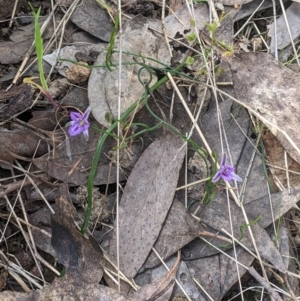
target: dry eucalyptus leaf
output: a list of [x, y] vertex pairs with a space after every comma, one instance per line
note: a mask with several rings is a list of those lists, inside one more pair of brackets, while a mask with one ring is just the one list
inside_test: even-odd
[[[186, 263], [181, 260], [177, 270], [176, 280], [182, 286], [180, 287], [176, 282], [173, 291], [171, 300], [175, 301], [176, 300], [186, 300], [186, 293], [190, 298], [191, 300], [196, 301], [205, 301], [205, 300], [200, 293], [197, 288], [192, 278], [194, 275], [193, 269], [188, 270]], [[143, 273], [139, 273], [134, 279], [137, 284], [142, 287], [152, 282], [156, 279], [162, 277], [166, 272], [166, 266], [170, 269], [173, 267], [176, 261], [176, 257], [173, 256], [167, 260], [165, 260], [165, 265], [163, 265], [162, 263], [160, 266], [150, 269], [145, 270]]]
[[[9, 41], [0, 41], [0, 64], [15, 64], [21, 61], [26, 52], [28, 51], [34, 39], [34, 23], [15, 29], [9, 38]], [[52, 35], [53, 31], [53, 25], [49, 25], [43, 35], [43, 39], [47, 39]], [[41, 16], [40, 21], [47, 19]], [[42, 25], [42, 22], [39, 23]], [[1, 2], [1, 6], [3, 5]]]
[[150, 284], [145, 285], [134, 294], [130, 300], [133, 301], [150, 300], [153, 298], [154, 300], [161, 301], [169, 300], [172, 293], [175, 282], [176, 274], [177, 269], [180, 262], [180, 257], [178, 256], [176, 261], [167, 273], [164, 266], [164, 274], [160, 278], [156, 277]]
[[[246, 142], [247, 138], [244, 134], [248, 132], [250, 121], [249, 116], [246, 110], [235, 103], [232, 100], [228, 99], [219, 104], [220, 113], [222, 118], [222, 121], [226, 130], [226, 138], [230, 147], [230, 152], [232, 159], [233, 165], [236, 165], [240, 158], [244, 146]], [[218, 113], [216, 107], [213, 107], [203, 115], [200, 126], [202, 126], [206, 138], [210, 146], [213, 151], [217, 152], [219, 158], [222, 158], [222, 151], [221, 142], [219, 138], [215, 133], [219, 132]], [[232, 120], [234, 116], [235, 120]], [[236, 172], [239, 173], [239, 170]]]
[[218, 3], [220, 3], [227, 6], [241, 6], [254, 0], [218, 0]]
[[30, 41], [27, 37], [25, 40], [21, 40], [16, 42], [8, 41], [1, 41], [0, 44], [0, 63], [3, 64], [15, 64], [21, 61], [23, 57], [30, 47], [33, 39], [31, 40]]
[[[242, 154], [240, 158], [237, 166], [237, 170], [239, 170], [239, 176], [243, 179], [245, 179], [247, 175], [247, 186], [242, 196], [242, 201], [244, 205], [250, 203], [254, 200], [258, 199], [265, 196], [269, 193], [267, 177], [263, 169], [262, 160], [261, 154], [257, 152], [257, 151], [254, 147], [255, 141], [249, 137], [247, 138], [250, 140], [247, 140], [244, 146]], [[251, 170], [250, 174], [246, 175], [248, 170], [250, 162], [251, 162]], [[252, 158], [254, 152], [255, 154], [254, 159]], [[251, 211], [247, 212], [251, 214]], [[250, 206], [249, 210], [252, 208]]]
[[103, 301], [127, 301], [119, 293], [107, 287], [98, 284], [101, 279], [103, 274], [102, 263], [102, 253], [98, 245], [91, 236], [88, 240], [76, 230], [72, 215], [76, 211], [71, 202], [68, 193], [68, 186], [66, 180], [62, 187], [61, 192], [56, 201], [56, 212], [52, 219], [52, 244], [55, 249], [58, 259], [67, 267], [66, 275], [62, 278], [58, 278], [50, 285], [43, 288], [43, 289], [26, 293], [5, 292], [0, 294], [1, 300], [20, 300], [24, 301], [35, 300], [43, 301], [69, 300], [70, 296], [79, 301], [92, 301], [96, 300]]
[[9, 41], [0, 41], [0, 64], [15, 64], [21, 61], [26, 52], [28, 51], [33, 41], [34, 25], [29, 23], [29, 25], [16, 29], [13, 32], [10, 36]]
[[[219, 253], [220, 252], [216, 248], [209, 245], [199, 237], [197, 237], [191, 242], [182, 248], [182, 259], [185, 261], [190, 261], [201, 258], [214, 255]], [[224, 243], [224, 238], [228, 238], [217, 230], [213, 228], [208, 225], [205, 225], [205, 231], [212, 234], [213, 235], [218, 235], [218, 237], [222, 237], [223, 239], [218, 238], [214, 238], [214, 245], [218, 245], [220, 246], [225, 244], [228, 240]]]
[[32, 91], [30, 86], [25, 84], [21, 84], [20, 86], [16, 86], [12, 88], [12, 89], [8, 91], [2, 90], [0, 92], [0, 103], [1, 101], [0, 108], [0, 122], [5, 121], [9, 119], [25, 109], [29, 109], [32, 104]]
[[10, 301], [30, 301], [34, 300], [43, 301], [58, 301], [65, 300], [88, 301], [127, 301], [129, 300], [116, 291], [106, 286], [95, 283], [89, 283], [85, 282], [79, 283], [71, 279], [64, 277], [56, 280], [50, 285], [45, 287], [41, 290], [32, 291], [28, 293], [24, 293], [5, 291], [0, 294], [1, 300]]
[[[26, 130], [17, 129], [13, 130], [9, 130], [4, 128], [0, 128], [0, 159], [9, 163], [12, 163], [15, 157], [14, 155], [25, 157], [29, 160], [35, 155], [36, 157], [44, 155], [48, 151], [47, 144], [43, 142], [40, 142], [40, 138], [30, 131]], [[1, 168], [9, 168], [12, 167], [4, 162], [0, 162]]]
[[[234, 21], [237, 21], [251, 15], [254, 11], [260, 11], [273, 6], [273, 4], [272, 0], [265, 0], [262, 4], [262, 0], [254, 0], [250, 2], [249, 2], [241, 7], [237, 10], [231, 7], [225, 6], [225, 21], [229, 13], [229, 17], [234, 14]], [[286, 0], [282, 1], [286, 3]], [[258, 9], [259, 6], [259, 10]]]
[[[139, 99], [144, 91], [144, 87], [140, 82], [138, 78], [138, 72], [142, 66], [137, 64], [137, 62], [142, 62], [141, 58], [136, 56], [140, 54], [145, 57], [150, 57], [166, 65], [170, 65], [171, 57], [164, 38], [154, 30], [150, 30], [153, 28], [161, 32], [161, 22], [147, 19], [141, 16], [137, 16], [125, 24], [122, 39], [122, 49], [123, 53], [122, 57], [121, 102], [121, 114], [127, 110], [133, 103]], [[106, 117], [107, 114], [116, 118], [118, 113], [118, 83], [119, 69], [115, 68], [112, 72], [105, 67], [102, 68], [94, 68], [91, 73], [89, 81], [88, 89], [90, 104], [94, 116], [97, 121], [108, 128], [110, 124]], [[193, 29], [191, 17], [186, 6], [185, 6], [178, 11], [179, 17], [171, 15], [165, 18], [165, 25], [167, 34], [174, 39], [176, 33], [190, 32]], [[209, 20], [207, 7], [203, 4], [195, 6], [195, 17], [197, 29], [203, 29], [205, 25]], [[102, 52], [96, 61], [94, 65], [105, 65], [106, 59], [106, 53]], [[144, 68], [140, 75], [142, 82], [149, 82], [149, 75]], [[156, 67], [161, 68], [164, 66], [146, 58], [144, 64]], [[111, 55], [111, 61], [117, 65], [119, 53], [116, 52]], [[116, 38], [115, 49], [119, 50], [119, 38]], [[156, 76], [152, 73], [152, 81], [150, 86], [156, 82]], [[179, 18], [181, 22], [176, 19]], [[132, 54], [125, 54], [129, 52]]]
[[[191, 215], [183, 205], [179, 201], [175, 199], [172, 205], [162, 228], [158, 238], [153, 247], [158, 253], [161, 257], [165, 259], [175, 253], [188, 243], [198, 236], [202, 228], [199, 222], [194, 218]], [[143, 267], [147, 269], [155, 266], [161, 263], [156, 254], [152, 251], [146, 261]]]
[[[241, 266], [249, 267], [253, 261], [254, 257], [242, 248], [238, 246], [236, 247], [237, 261], [243, 265], [239, 265], [239, 275], [237, 272], [236, 263], [225, 255], [221, 254], [216, 255], [203, 258], [191, 261], [187, 261], [186, 264], [190, 271], [192, 271], [192, 275], [202, 286], [205, 291], [200, 290], [200, 293], [205, 297], [207, 293], [211, 298], [210, 300], [222, 300], [222, 298], [226, 293], [238, 280], [247, 270]], [[236, 258], [233, 250], [225, 252], [231, 257]]]
[[[249, 216], [257, 217], [260, 216], [258, 223], [261, 227], [266, 228], [272, 223], [272, 216], [270, 213], [272, 209], [275, 220], [282, 216], [297, 203], [300, 194], [299, 187], [291, 190], [291, 194], [286, 191], [274, 194], [271, 195], [272, 207], [270, 204], [270, 198], [268, 194], [263, 197], [245, 204], [245, 209]], [[201, 257], [205, 257], [214, 254], [218, 251], [209, 247], [210, 246], [205, 247], [205, 243], [200, 240], [195, 240], [186, 246], [183, 251], [183, 257], [187, 260], [193, 260]], [[199, 215], [204, 216], [204, 220], [210, 225], [219, 231], [218, 222], [214, 220], [215, 218], [219, 219], [217, 211], [225, 211], [225, 208], [222, 209], [222, 203], [226, 202], [225, 199], [221, 200], [217, 199], [218, 204], [214, 204], [215, 200], [211, 202], [213, 203], [205, 206], [203, 212]], [[233, 204], [231, 209], [234, 223], [238, 229], [243, 222], [241, 219], [239, 222], [235, 221], [241, 218], [242, 214], [241, 212], [236, 212], [236, 209], [241, 210]], [[260, 250], [264, 239], [260, 236], [265, 234], [261, 234], [257, 235], [258, 243]], [[276, 261], [275, 254], [277, 257], [277, 251], [274, 251], [274, 254], [266, 254], [263, 256], [271, 256], [270, 261]], [[219, 222], [225, 229], [228, 218], [225, 217], [222, 221]], [[269, 238], [265, 238], [269, 246], [270, 250], [272, 250], [273, 246]], [[214, 245], [221, 245], [225, 243], [214, 240]], [[209, 228], [205, 228], [206, 230], [215, 234], [216, 232]], [[247, 236], [247, 227], [243, 231]], [[210, 205], [212, 208], [208, 209]], [[238, 238], [240, 235], [238, 232]]]
[[[198, 4], [194, 6], [193, 18], [191, 15], [189, 10], [185, 4], [177, 10], [174, 14], [172, 13], [164, 19], [166, 33], [170, 38], [175, 38], [176, 34], [178, 35], [186, 36], [186, 34], [192, 33], [194, 29], [200, 30], [204, 29], [206, 25], [209, 21], [209, 15], [207, 7], [205, 4]], [[152, 19], [149, 20], [149, 25], [153, 28], [160, 32], [162, 31], [162, 26], [160, 21], [158, 22]], [[165, 39], [161, 39], [161, 43], [165, 43]], [[195, 26], [193, 28], [192, 23], [195, 22]]]
[[231, 58], [230, 63], [233, 76], [233, 81], [235, 92], [239, 101], [245, 105], [245, 107], [250, 108], [252, 113], [262, 120], [262, 121], [278, 139], [289, 154], [293, 159], [300, 163], [300, 139], [299, 135], [300, 127], [299, 118], [300, 114], [299, 97], [299, 93], [298, 88], [300, 84], [300, 80], [299, 75], [288, 69], [274, 59], [271, 55], [263, 53], [245, 53], [243, 54], [237, 54]]
[[[269, 212], [273, 211], [274, 220], [276, 220], [283, 216], [286, 213], [299, 201], [300, 197], [300, 186], [296, 186], [298, 187], [293, 188], [289, 191], [287, 190], [282, 192], [271, 194], [271, 199], [269, 195], [266, 195], [263, 197], [246, 204], [245, 207], [246, 212], [251, 214], [253, 216], [261, 216], [259, 223], [262, 227], [266, 228], [268, 226], [273, 223], [273, 218]], [[272, 202], [272, 205], [270, 205], [270, 198]]]
[[113, 28], [113, 23], [109, 18], [107, 13], [105, 9], [104, 9], [93, 0], [83, 0], [76, 8], [70, 18], [72, 22], [76, 24], [80, 28], [86, 31], [90, 34], [106, 42], [109, 42]]
[[290, 260], [292, 260], [293, 255], [291, 251], [290, 253], [290, 240], [289, 238], [290, 234], [285, 222], [281, 222], [279, 226], [278, 232], [275, 235], [273, 232], [273, 239], [278, 241], [279, 250], [282, 256], [284, 264], [285, 264], [286, 268], [287, 269], [288, 269]]
[[88, 107], [89, 103], [88, 99], [87, 90], [83, 89], [80, 87], [73, 87], [69, 93], [63, 98], [62, 104], [65, 106], [71, 106], [75, 107], [80, 110], [83, 111]]
[[[197, 288], [193, 279], [192, 278], [192, 274], [193, 270], [190, 271], [184, 261], [181, 261], [177, 272], [177, 281], [178, 281], [185, 292], [193, 301], [205, 301], [205, 299], [200, 293]], [[174, 292], [175, 297], [179, 298], [179, 297], [183, 298], [184, 294], [181, 288], [177, 285], [175, 285]], [[177, 300], [178, 299], [173, 299], [173, 301]]]
[[293, 40], [299, 37], [300, 33], [300, 3], [294, 2], [285, 10], [287, 16], [281, 15], [276, 21], [276, 33], [275, 30], [275, 25], [273, 22], [269, 27], [268, 37], [272, 37], [271, 38], [270, 50], [272, 54], [276, 51], [275, 46], [275, 39], [277, 39], [277, 49], [281, 50], [290, 44], [291, 44], [291, 40], [286, 23], [286, 19], [288, 20], [289, 28]]
[[51, 243], [56, 252], [58, 260], [61, 263], [66, 267], [67, 275], [74, 280], [77, 280], [79, 284], [83, 282], [92, 283], [99, 283], [103, 275], [103, 257], [102, 252], [98, 244], [91, 235], [87, 240], [77, 229], [76, 231], [73, 216], [76, 212], [76, 210], [71, 201], [68, 191], [68, 185], [66, 180], [62, 186], [60, 195], [56, 198], [56, 209], [51, 221], [52, 231]]
[[[291, 232], [290, 222], [287, 223], [284, 221], [280, 223], [280, 227], [278, 233], [278, 242], [280, 253], [282, 254], [283, 260], [287, 268], [287, 270], [293, 273], [297, 273], [297, 260], [294, 255], [294, 253], [291, 248], [291, 244], [295, 245], [293, 239], [289, 239], [294, 235]], [[299, 296], [300, 287], [300, 283], [299, 279], [291, 275], [287, 275], [288, 280], [292, 290], [296, 296]], [[284, 300], [288, 300], [288, 298], [284, 298]]]
[[233, 249], [227, 252], [226, 252], [230, 257], [227, 256], [223, 254], [219, 254], [220, 270], [220, 293], [222, 298], [228, 291], [248, 270], [242, 266], [250, 267], [254, 259], [254, 257], [241, 247], [238, 246], [236, 247], [237, 261], [243, 265], [238, 264], [239, 274], [237, 270], [237, 263], [230, 258], [234, 258], [235, 258], [235, 253]]
[[285, 151], [280, 142], [274, 136], [270, 131], [267, 131], [262, 134], [262, 139], [264, 144], [265, 150], [267, 156], [268, 164], [275, 166], [274, 168], [270, 166], [269, 169], [271, 173], [270, 177], [274, 176], [273, 177], [274, 189], [276, 184], [281, 187], [287, 187], [287, 181], [286, 164], [289, 171], [289, 184], [292, 188], [298, 185], [300, 180], [300, 177], [298, 173], [300, 173], [300, 164], [293, 160], [287, 153], [287, 162], [285, 162], [284, 155]]
[[38, 111], [32, 111], [32, 118], [27, 123], [31, 125], [38, 129], [41, 129], [49, 132], [54, 130], [58, 127], [58, 123], [59, 121], [63, 124], [67, 122], [69, 118], [59, 111], [55, 111], [54, 112], [52, 108], [50, 110]]
[[[261, 216], [261, 213], [256, 215], [248, 214], [249, 223], [252, 223], [251, 228], [256, 244], [258, 250], [261, 256], [270, 262], [279, 270], [283, 272], [286, 270], [281, 257], [273, 242], [265, 230], [259, 223], [259, 221], [253, 224], [255, 219]], [[209, 205], [203, 206], [199, 216], [203, 222], [213, 228], [222, 232], [222, 228], [231, 234], [231, 229], [230, 222], [228, 218], [228, 205], [226, 201], [226, 195], [219, 193], [213, 201]], [[231, 217], [233, 228], [233, 236], [245, 245], [252, 250], [254, 250], [252, 242], [246, 222], [240, 209], [233, 201], [230, 209], [231, 213]], [[241, 230], [243, 234], [241, 236]]]
[[[74, 137], [69, 137], [68, 140], [61, 143], [56, 146], [55, 149], [45, 156], [33, 160], [34, 165], [49, 175], [59, 180], [63, 181], [76, 162], [80, 159], [80, 162], [68, 179], [69, 182], [78, 185], [84, 185], [87, 181], [94, 154], [99, 138], [99, 133], [90, 129], [89, 134], [89, 139], [87, 142], [82, 134]], [[97, 185], [111, 183], [115, 183], [116, 179], [116, 167], [114, 163], [110, 165], [111, 161], [106, 155], [116, 146], [116, 142], [113, 138], [108, 138], [105, 143], [103, 148], [103, 152], [100, 158], [95, 177], [94, 185]], [[126, 179], [128, 173], [134, 165], [141, 152], [141, 147], [137, 143], [133, 143], [130, 149], [125, 148], [121, 150], [122, 155], [127, 159], [120, 173], [120, 181]], [[99, 123], [92, 122], [91, 126], [99, 127]]]
[[[140, 269], [148, 256], [159, 234], [173, 200], [181, 166], [184, 156], [183, 142], [181, 138], [172, 135], [169, 135], [159, 140], [154, 141], [144, 152], [136, 164], [127, 181], [121, 201], [119, 215], [119, 248], [120, 270], [128, 277], [133, 278]], [[110, 256], [116, 260], [116, 235], [115, 231], [113, 237], [110, 243]]]
[[[126, 23], [122, 38], [122, 48], [123, 54], [122, 59], [121, 100], [121, 114], [127, 110], [132, 104], [140, 98], [145, 88], [139, 81], [138, 77], [138, 73], [141, 67], [136, 62], [142, 60], [130, 54], [123, 53], [128, 52], [152, 57], [155, 59], [161, 60], [167, 64], [166, 59], [162, 59], [160, 54], [161, 50], [166, 56], [167, 52], [166, 46], [159, 50], [159, 40], [152, 32], [148, 31], [148, 23], [144, 17], [139, 16]], [[112, 71], [108, 70], [105, 66], [101, 68], [94, 68], [91, 73], [88, 85], [88, 93], [90, 104], [94, 116], [97, 121], [108, 128], [110, 124], [106, 117], [107, 113], [115, 118], [118, 116], [118, 83], [119, 69], [114, 67]], [[106, 59], [106, 53], [102, 52], [95, 62], [95, 65], [105, 65]], [[144, 81], [148, 82], [150, 78], [149, 74], [145, 70], [140, 74], [142, 83]], [[117, 65], [119, 53], [115, 51], [111, 56], [111, 61]], [[153, 74], [152, 82], [148, 85], [153, 85], [156, 81], [156, 76]], [[115, 45], [116, 49], [119, 49], [119, 42], [117, 38]], [[154, 64], [146, 59], [146, 64]]]
[[[261, 227], [265, 228], [272, 224], [273, 221], [271, 211], [272, 209], [275, 220], [281, 217], [297, 203], [300, 197], [300, 190], [299, 186], [294, 189], [291, 189], [291, 194], [287, 191], [271, 194], [271, 199], [272, 203], [270, 206], [270, 197], [268, 193], [265, 196], [245, 204], [245, 209], [248, 214], [254, 217], [260, 217], [258, 223]], [[195, 239], [184, 248], [182, 254], [184, 260], [192, 260], [200, 258], [209, 256], [219, 251], [217, 249], [208, 246], [203, 242], [199, 239]], [[214, 234], [217, 234], [216, 230], [207, 226], [205, 230], [210, 232]], [[214, 242], [215, 245], [221, 245], [225, 243], [215, 239]], [[207, 219], [211, 220], [215, 217], [211, 216], [208, 216]], [[247, 228], [242, 232], [247, 233]], [[237, 215], [242, 216], [240, 211]], [[224, 199], [223, 202], [227, 202]], [[212, 206], [210, 204], [206, 206]], [[220, 222], [222, 225], [223, 221]], [[215, 201], [213, 199], [212, 203]], [[240, 209], [237, 208], [239, 212]], [[234, 208], [234, 212], [236, 211]]]

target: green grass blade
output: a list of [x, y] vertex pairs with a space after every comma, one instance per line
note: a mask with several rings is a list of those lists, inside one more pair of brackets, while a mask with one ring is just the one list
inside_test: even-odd
[[33, 13], [34, 19], [34, 25], [35, 29], [34, 34], [34, 38], [36, 51], [38, 63], [38, 68], [41, 85], [43, 89], [48, 90], [48, 88], [46, 80], [44, 75], [43, 64], [43, 40], [41, 34], [39, 22], [39, 18], [41, 10], [41, 6], [36, 13], [31, 3], [28, 3]]

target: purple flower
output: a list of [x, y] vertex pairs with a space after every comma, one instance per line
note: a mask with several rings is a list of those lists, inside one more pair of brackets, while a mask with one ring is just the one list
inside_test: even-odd
[[227, 165], [226, 164], [226, 154], [224, 154], [222, 160], [221, 165], [220, 163], [220, 168], [213, 178], [212, 181], [214, 183], [218, 181], [221, 177], [224, 181], [228, 181], [228, 182], [232, 180], [240, 181], [241, 183], [242, 179], [235, 173], [235, 169], [233, 166]]
[[71, 121], [66, 124], [66, 126], [70, 126], [68, 132], [70, 136], [74, 136], [78, 135], [83, 132], [85, 139], [88, 140], [89, 136], [88, 129], [90, 125], [88, 118], [91, 111], [91, 107], [89, 106], [84, 113], [84, 114], [76, 112], [71, 112], [70, 115]]

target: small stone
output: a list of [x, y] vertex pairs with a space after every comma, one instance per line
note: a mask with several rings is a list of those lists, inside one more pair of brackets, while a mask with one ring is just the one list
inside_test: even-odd
[[17, 21], [20, 26], [24, 26], [32, 23], [33, 21], [33, 16], [29, 16], [22, 12], [18, 14]]

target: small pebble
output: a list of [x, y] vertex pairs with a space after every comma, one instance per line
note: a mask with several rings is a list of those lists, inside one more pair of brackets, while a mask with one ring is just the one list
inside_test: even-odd
[[18, 14], [17, 21], [20, 26], [24, 26], [32, 23], [33, 21], [33, 16], [29, 16], [22, 12]]

